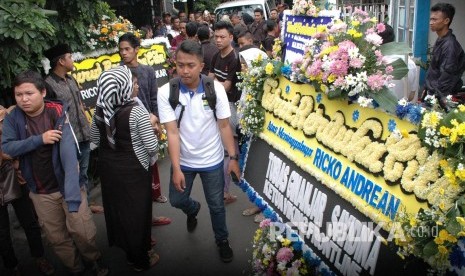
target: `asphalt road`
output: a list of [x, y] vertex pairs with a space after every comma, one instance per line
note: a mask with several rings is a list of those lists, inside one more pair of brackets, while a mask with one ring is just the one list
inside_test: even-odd
[[[198, 217], [199, 223], [196, 230], [192, 233], [188, 233], [186, 229], [186, 217], [180, 210], [173, 208], [169, 203], [153, 203], [153, 214], [170, 217], [173, 222], [169, 225], [152, 227], [152, 236], [156, 238], [157, 243], [154, 249], [160, 256], [160, 262], [148, 271], [138, 273], [133, 271], [131, 267], [127, 265], [124, 252], [118, 248], [108, 246], [104, 216], [100, 214], [94, 215], [94, 220], [97, 226], [97, 243], [102, 252], [104, 261], [110, 267], [110, 275], [247, 275], [251, 274], [252, 241], [254, 233], [258, 226], [253, 221], [253, 216], [245, 217], [241, 214], [243, 209], [252, 206], [243, 192], [236, 185], [231, 187], [232, 193], [238, 196], [238, 200], [234, 203], [227, 205], [227, 223], [230, 234], [230, 244], [234, 251], [234, 260], [230, 263], [226, 264], [221, 261], [214, 239], [210, 218], [199, 176], [194, 182], [193, 197], [201, 202], [202, 206]], [[15, 251], [20, 262], [20, 270], [23, 275], [40, 275], [33, 260], [30, 256], [26, 238], [10, 207], [10, 218]], [[159, 164], [163, 194], [168, 196], [169, 160], [166, 156]], [[55, 275], [67, 275], [67, 271], [52, 251], [44, 238], [44, 242], [46, 249], [46, 256], [54, 264], [56, 271]], [[91, 191], [91, 199], [101, 203], [100, 185]], [[0, 275], [9, 275], [1, 265]], [[89, 270], [84, 275], [93, 275]]]

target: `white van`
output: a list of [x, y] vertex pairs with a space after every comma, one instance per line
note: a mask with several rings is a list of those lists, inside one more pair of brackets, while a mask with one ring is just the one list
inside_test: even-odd
[[276, 7], [274, 0], [239, 0], [237, 1], [231, 1], [222, 3], [216, 8], [214, 12], [216, 16], [216, 20], [219, 21], [225, 15], [230, 15], [236, 13], [242, 17], [242, 13], [247, 13], [254, 18], [254, 10], [257, 8], [261, 8], [264, 12], [264, 20], [268, 19], [270, 16], [270, 10]]

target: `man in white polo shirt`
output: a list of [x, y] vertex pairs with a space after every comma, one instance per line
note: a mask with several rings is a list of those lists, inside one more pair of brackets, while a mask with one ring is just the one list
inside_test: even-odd
[[199, 43], [187, 39], [176, 49], [176, 69], [179, 76], [179, 102], [174, 109], [170, 103], [170, 82], [160, 88], [158, 94], [158, 105], [160, 117], [160, 122], [164, 124], [167, 131], [170, 158], [172, 163], [169, 196], [171, 205], [182, 210], [187, 216], [187, 232], [193, 232], [197, 224], [197, 215], [200, 209], [200, 202], [193, 200], [190, 196], [194, 179], [198, 173], [201, 177], [204, 191], [210, 211], [211, 220], [216, 242], [219, 248], [221, 259], [225, 262], [232, 261], [233, 253], [228, 241], [228, 234], [223, 196], [224, 186], [223, 164], [224, 160], [224, 144], [232, 162], [229, 163], [228, 172], [233, 173], [239, 178], [238, 154], [235, 149], [233, 135], [229, 123], [230, 112], [228, 100], [224, 87], [217, 81], [213, 81], [216, 98], [216, 104], [214, 110], [209, 106], [210, 102], [207, 101], [204, 83], [205, 76], [200, 74], [204, 66], [202, 49]]

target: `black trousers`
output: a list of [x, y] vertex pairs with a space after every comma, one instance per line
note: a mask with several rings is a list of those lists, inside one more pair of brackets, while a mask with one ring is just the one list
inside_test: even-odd
[[[25, 185], [22, 185], [23, 196], [21, 198], [14, 200], [10, 203], [13, 207], [20, 224], [24, 230], [27, 238], [31, 254], [35, 258], [44, 256], [44, 251], [39, 224], [38, 224], [32, 203], [28, 195], [29, 191]], [[3, 206], [0, 206], [0, 252], [5, 268], [11, 269], [17, 266], [18, 262], [12, 244], [10, 232], [10, 223], [7, 205]]]

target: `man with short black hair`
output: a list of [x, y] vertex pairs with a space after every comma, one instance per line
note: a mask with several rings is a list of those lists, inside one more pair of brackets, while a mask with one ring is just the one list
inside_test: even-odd
[[[237, 75], [240, 72], [241, 68], [239, 57], [232, 46], [233, 36], [233, 26], [229, 23], [224, 21], [220, 21], [215, 24], [215, 41], [219, 51], [212, 59], [211, 70], [209, 76], [220, 82], [224, 87], [227, 93], [231, 115], [229, 119], [232, 132], [236, 138], [237, 137], [236, 130], [238, 125], [237, 110], [235, 103], [240, 99], [241, 93], [235, 84], [239, 81]], [[225, 182], [224, 195], [225, 203], [231, 203], [237, 200], [237, 197], [229, 193], [229, 189], [231, 181], [231, 177], [226, 172], [228, 160], [225, 161]], [[235, 144], [238, 148], [237, 140]]]
[[239, 15], [240, 14], [234, 13], [230, 16], [230, 20], [234, 28], [233, 33], [234, 46], [237, 50], [238, 46], [238, 45], [237, 38], [238, 40], [238, 35], [243, 32], [248, 31], [248, 28]]
[[96, 245], [96, 229], [91, 212], [88, 206], [86, 190], [83, 183], [79, 181], [79, 171], [76, 153], [77, 142], [73, 136], [73, 131], [70, 125], [67, 105], [59, 102], [43, 101], [46, 94], [46, 85], [39, 73], [32, 71], [27, 71], [17, 75], [14, 81], [14, 93], [17, 105], [5, 119], [2, 136], [2, 148], [5, 153], [20, 160], [20, 169], [22, 173], [30, 191], [29, 195], [34, 205], [41, 226], [45, 234], [56, 254], [73, 275], [81, 275], [84, 271], [81, 261], [81, 255], [88, 261], [92, 263], [96, 275], [108, 275], [108, 269], [101, 264], [101, 254]]
[[279, 20], [279, 13], [277, 9], [278, 8], [274, 8], [270, 10], [270, 19], [276, 22], [277, 24]]
[[262, 45], [267, 54], [271, 59], [272, 56], [272, 52], [275, 41], [279, 34], [279, 31], [278, 24], [274, 21], [270, 19], [265, 21], [266, 31], [267, 31], [267, 35], [264, 40]]
[[201, 44], [202, 49], [204, 58], [203, 57], [204, 66], [202, 70], [202, 74], [207, 75], [209, 74], [211, 66], [212, 59], [215, 54], [219, 51], [216, 45], [211, 42], [210, 35], [210, 28], [207, 26], [203, 26], [199, 28], [197, 32], [197, 36]]
[[179, 35], [180, 35], [181, 31], [181, 22], [179, 18], [175, 16], [172, 16], [171, 19], [171, 30], [167, 33], [173, 36], [173, 38], [174, 38]]
[[186, 27], [186, 31], [187, 39], [194, 40], [194, 41], [198, 41], [197, 33], [198, 29], [198, 25], [200, 25], [196, 22], [187, 22]]
[[[186, 40], [176, 49], [176, 70], [180, 77], [176, 87], [180, 90], [178, 96], [178, 104], [174, 110], [170, 103], [170, 82], [159, 89], [158, 97], [160, 120], [166, 127], [169, 147], [168, 148], [172, 166], [170, 174], [170, 202], [173, 206], [182, 210], [187, 216], [187, 232], [193, 232], [197, 225], [197, 216], [201, 207], [199, 202], [190, 197], [194, 179], [198, 173], [201, 178], [204, 191], [210, 211], [210, 215], [216, 243], [219, 248], [220, 257], [223, 262], [232, 262], [233, 253], [228, 240], [229, 235], [226, 223], [226, 217], [223, 196], [224, 175], [223, 174], [224, 150], [225, 147], [231, 159], [228, 168], [228, 173], [233, 173], [239, 177], [238, 157], [228, 120], [230, 114], [225, 88], [215, 80], [212, 87], [204, 87], [204, 77], [200, 74], [203, 66], [203, 55], [201, 45], [191, 40]], [[213, 89], [216, 96], [215, 110], [212, 109], [206, 99], [206, 89]]]
[[171, 46], [174, 48], [175, 48], [179, 45], [185, 40], [187, 39], [186, 28], [186, 22], [182, 22], [180, 23], [179, 24], [179, 35], [175, 36], [171, 42]]
[[445, 3], [439, 3], [431, 7], [430, 22], [430, 29], [438, 35], [438, 37], [433, 48], [431, 61], [427, 73], [426, 78], [424, 95], [435, 95], [438, 99], [441, 106], [447, 111], [451, 108], [447, 104], [447, 96], [456, 93], [461, 87], [463, 83], [461, 79], [462, 75], [465, 70], [465, 54], [461, 46], [450, 28], [455, 12], [455, 8], [451, 4]]
[[[69, 119], [72, 126], [78, 142], [79, 177], [80, 183], [84, 185], [88, 192], [90, 189], [88, 176], [87, 174], [90, 156], [90, 126], [85, 114], [83, 104], [80, 95], [80, 89], [78, 83], [69, 73], [74, 70], [74, 67], [71, 48], [66, 44], [58, 44], [44, 52], [44, 55], [50, 60], [51, 70], [45, 80], [47, 91], [47, 98], [52, 99], [57, 99], [66, 103], [69, 107]], [[91, 203], [90, 207], [93, 213], [103, 213], [103, 207]]]
[[159, 35], [166, 37], [169, 35], [172, 29], [171, 20], [171, 14], [167, 12], [164, 12], [162, 15], [162, 25], [159, 31]]
[[179, 10], [178, 17], [182, 23], [183, 21], [186, 22], [187, 22], [187, 19], [186, 12], [182, 10], [180, 12]]
[[254, 44], [259, 47], [261, 47], [262, 42], [265, 38], [266, 36], [265, 27], [264, 14], [262, 9], [258, 8], [257, 7], [254, 11], [254, 22], [249, 26], [249, 30], [252, 34], [254, 38]]

